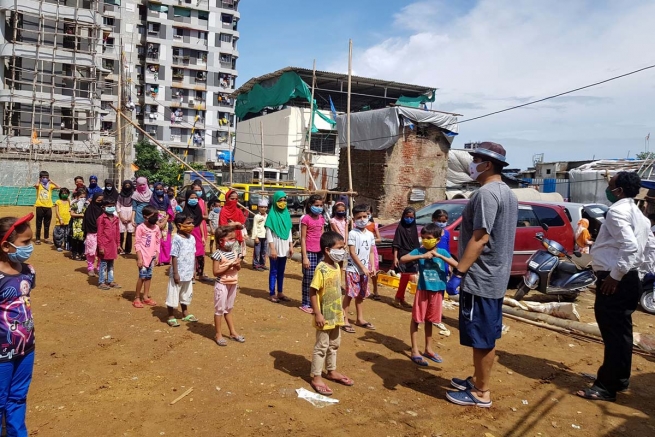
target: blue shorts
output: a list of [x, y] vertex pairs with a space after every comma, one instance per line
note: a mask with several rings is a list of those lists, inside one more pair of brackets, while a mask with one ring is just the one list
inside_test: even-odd
[[153, 268], [155, 259], [153, 258], [148, 266], [146, 268], [145, 266], [139, 269], [139, 278], [141, 279], [145, 279], [147, 280], [152, 279], [153, 272]]
[[459, 316], [460, 344], [477, 349], [491, 349], [495, 348], [496, 340], [501, 338], [502, 330], [502, 312], [503, 298], [497, 299], [487, 298], [474, 295], [461, 290], [459, 300]]

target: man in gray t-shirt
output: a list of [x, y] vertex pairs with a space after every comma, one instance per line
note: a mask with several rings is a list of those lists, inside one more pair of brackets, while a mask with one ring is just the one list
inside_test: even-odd
[[460, 286], [460, 312], [459, 316], [460, 344], [473, 348], [474, 375], [466, 379], [453, 378], [450, 383], [459, 391], [447, 391], [447, 399], [455, 404], [469, 406], [490, 407], [492, 403], [489, 391], [490, 376], [495, 356], [495, 342], [502, 334], [502, 304], [510, 275], [518, 213], [518, 201], [507, 185], [502, 182], [501, 176], [502, 168], [506, 166], [505, 150], [500, 144], [485, 142], [471, 152], [473, 160], [469, 167], [470, 176], [482, 186], [471, 198], [463, 212], [459, 248], [459, 264], [448, 284], [447, 291], [453, 295]]

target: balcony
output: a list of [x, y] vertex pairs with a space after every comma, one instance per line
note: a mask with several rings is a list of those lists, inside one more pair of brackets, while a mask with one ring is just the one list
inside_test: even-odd
[[238, 1], [230, 0], [217, 0], [216, 3], [216, 7], [225, 9], [234, 10], [236, 11], [238, 7]]
[[172, 59], [172, 63], [175, 65], [181, 65], [186, 66], [190, 65], [190, 56], [177, 55], [173, 55]]
[[157, 61], [155, 62], [159, 63], [159, 53], [158, 51], [156, 52], [147, 53], [146, 58], [151, 61]]

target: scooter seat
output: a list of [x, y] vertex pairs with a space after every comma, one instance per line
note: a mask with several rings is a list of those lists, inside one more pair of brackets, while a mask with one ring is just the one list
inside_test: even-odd
[[557, 268], [561, 272], [569, 274], [573, 274], [578, 273], [578, 269], [576, 265], [570, 262], [560, 262]]

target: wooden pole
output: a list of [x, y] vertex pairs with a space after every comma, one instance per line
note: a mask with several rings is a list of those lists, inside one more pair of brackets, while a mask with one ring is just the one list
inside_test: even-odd
[[228, 138], [230, 142], [229, 146], [230, 150], [229, 161], [229, 182], [228, 186], [232, 187], [233, 181], [233, 162], [234, 158], [233, 153], [234, 155], [234, 149], [231, 143], [231, 139], [228, 134]]
[[[188, 168], [190, 170], [196, 172], [190, 165], [185, 162], [154, 138], [138, 125], [130, 119], [120, 110], [115, 107], [111, 104], [108, 105], [116, 111], [117, 115], [124, 118], [127, 122], [138, 130], [147, 138], [160, 148], [163, 151], [183, 166]], [[219, 192], [221, 192], [220, 187], [215, 184], [204, 177], [201, 173], [197, 173], [198, 177]], [[238, 203], [238, 205], [245, 209], [249, 214], [256, 215], [242, 204]]]
[[[352, 71], [352, 47], [353, 49], [352, 38], [349, 41], [348, 76], [347, 97], [347, 124], [346, 131], [347, 153], [348, 174], [349, 184], [348, 191], [353, 192], [352, 172], [351, 157], [351, 93]], [[349, 201], [350, 213], [352, 216], [353, 206], [353, 196], [349, 196]]]
[[[123, 167], [124, 166], [123, 159], [123, 142], [122, 121], [121, 117], [117, 115], [117, 140], [115, 152], [116, 154], [116, 168], [117, 172], [116, 177], [118, 180], [114, 182], [118, 187], [118, 184], [122, 184], [124, 172]], [[121, 38], [119, 36], [119, 57], [118, 62], [119, 66], [118, 85], [118, 108], [122, 109], [123, 107], [122, 97], [123, 93], [123, 62]]]
[[264, 190], [265, 178], [265, 174], [264, 170], [265, 166], [264, 141], [263, 124], [263, 122], [260, 118], [260, 126], [261, 148], [261, 169], [260, 176], [261, 188], [263, 192]]
[[307, 171], [308, 176], [315, 190], [319, 188], [318, 187], [311, 173], [309, 162], [311, 161], [308, 159], [311, 149], [312, 131], [314, 124], [314, 98], [315, 94], [316, 74], [316, 63], [315, 58], [313, 62], [312, 85], [311, 91], [310, 110], [309, 125], [308, 130], [307, 141], [304, 148], [303, 153], [303, 161]]

